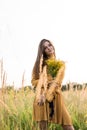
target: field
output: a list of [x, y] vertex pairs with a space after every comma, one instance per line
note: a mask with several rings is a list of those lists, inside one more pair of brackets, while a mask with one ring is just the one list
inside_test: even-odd
[[[32, 109], [34, 97], [35, 95], [33, 91], [27, 87], [26, 90], [22, 89], [18, 91], [17, 91], [13, 89], [0, 91], [0, 130], [37, 130], [35, 122], [33, 122], [32, 115]], [[63, 91], [63, 94], [66, 105], [71, 115], [75, 129], [76, 130], [87, 130], [87, 89], [83, 89], [81, 90], [74, 90], [76, 91], [71, 90], [67, 91]], [[52, 124], [49, 124], [49, 130], [62, 130], [60, 126]]]

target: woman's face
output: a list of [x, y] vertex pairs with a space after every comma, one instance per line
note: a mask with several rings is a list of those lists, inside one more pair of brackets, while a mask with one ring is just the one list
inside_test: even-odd
[[47, 41], [43, 44], [45, 54], [48, 56], [52, 56], [54, 53], [54, 49], [52, 45]]

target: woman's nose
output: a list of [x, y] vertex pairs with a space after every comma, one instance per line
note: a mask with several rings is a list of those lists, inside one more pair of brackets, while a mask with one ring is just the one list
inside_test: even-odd
[[51, 47], [48, 47], [48, 50], [51, 50]]

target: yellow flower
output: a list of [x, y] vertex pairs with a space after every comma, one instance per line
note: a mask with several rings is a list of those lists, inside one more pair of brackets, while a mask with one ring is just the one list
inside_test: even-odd
[[49, 74], [53, 77], [57, 77], [56, 76], [60, 68], [63, 66], [64, 62], [64, 61], [52, 59], [50, 59], [46, 61], [47, 66], [47, 70], [48, 74]]

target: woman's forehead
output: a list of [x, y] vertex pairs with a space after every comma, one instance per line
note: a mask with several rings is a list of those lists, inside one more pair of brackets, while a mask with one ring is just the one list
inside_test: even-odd
[[44, 47], [49, 45], [50, 44], [47, 40], [46, 43], [45, 41], [43, 45]]

